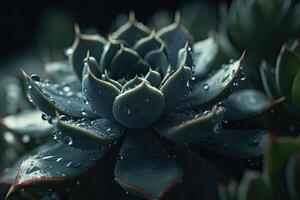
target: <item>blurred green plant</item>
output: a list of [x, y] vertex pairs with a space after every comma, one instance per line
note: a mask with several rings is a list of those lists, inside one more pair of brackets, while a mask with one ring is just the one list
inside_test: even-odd
[[246, 171], [239, 185], [233, 181], [227, 186], [222, 185], [219, 192], [221, 200], [263, 200], [296, 199], [300, 199], [300, 192], [299, 188], [300, 180], [300, 172], [299, 167], [300, 161], [299, 157], [300, 149], [300, 145], [299, 138], [297, 139], [289, 137], [278, 138], [272, 137], [269, 140], [269, 145], [266, 151], [264, 160], [265, 160], [264, 168], [262, 173], [255, 171]]

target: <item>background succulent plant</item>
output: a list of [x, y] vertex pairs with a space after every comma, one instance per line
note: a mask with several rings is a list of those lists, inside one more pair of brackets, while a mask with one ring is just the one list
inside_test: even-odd
[[275, 138], [273, 137], [269, 139], [269, 144], [265, 154], [265, 161], [264, 168], [262, 173], [255, 171], [246, 171], [239, 186], [233, 182], [227, 187], [220, 187], [220, 198], [225, 200], [226, 199], [287, 199], [298, 199], [300, 194], [298, 184], [299, 186], [299, 152], [300, 146], [299, 139], [289, 137]]
[[[262, 83], [264, 87], [265, 92], [269, 99], [275, 99], [281, 96], [285, 98], [281, 106], [278, 107], [271, 112], [273, 112], [272, 119], [269, 119], [275, 133], [280, 133], [286, 135], [297, 135], [299, 128], [299, 122], [298, 118], [299, 114], [299, 101], [298, 97], [300, 92], [299, 87], [300, 82], [298, 78], [299, 70], [299, 57], [297, 51], [298, 45], [298, 41], [295, 41], [291, 47], [284, 46], [278, 56], [276, 64], [276, 67], [272, 68], [271, 65], [266, 62], [263, 62], [260, 67], [260, 71]], [[279, 120], [280, 116], [285, 115], [286, 117], [281, 123], [280, 127], [273, 124], [274, 121]]]
[[283, 44], [299, 37], [299, 16], [299, 3], [291, 0], [274, 0], [270, 1], [264, 0], [253, 0], [249, 1], [235, 0], [230, 5], [229, 9], [227, 10], [225, 5], [221, 7], [220, 17], [222, 20], [216, 37], [221, 54], [221, 56], [226, 58], [231, 57], [236, 58], [242, 51], [247, 50], [247, 55], [245, 63], [245, 70], [255, 84], [259, 87], [258, 76], [259, 76], [258, 69], [259, 65], [262, 60], [265, 60], [272, 65], [276, 63], [276, 58]]
[[[196, 199], [200, 197], [211, 199], [216, 198], [216, 186], [223, 178], [219, 171], [195, 152], [188, 148], [192, 143], [220, 154], [237, 158], [251, 158], [261, 155], [268, 132], [261, 127], [237, 129], [233, 126], [226, 126], [222, 129], [221, 124], [244, 122], [257, 117], [276, 104], [254, 89], [241, 89], [234, 92], [245, 78], [241, 65], [243, 56], [238, 60], [230, 62], [215, 70], [215, 66], [211, 65], [213, 49], [206, 46], [212, 38], [196, 43], [181, 23], [178, 14], [175, 22], [163, 28], [156, 33], [135, 20], [133, 13], [128, 21], [106, 39], [98, 35], [87, 35], [81, 33], [76, 25], [76, 39], [68, 53], [71, 65], [60, 63], [48, 68], [52, 81], [43, 82], [35, 75], [30, 77], [24, 71], [23, 74], [31, 101], [44, 113], [44, 119], [54, 124], [56, 144], [46, 143], [24, 157], [1, 175], [1, 182], [12, 185], [6, 199], [48, 197], [78, 199], [82, 198], [99, 199], [99, 188], [101, 188], [101, 198], [112, 199], [161, 199], [165, 197], [171, 199]], [[130, 194], [123, 193], [120, 186]], [[170, 190], [176, 186], [177, 190]]]

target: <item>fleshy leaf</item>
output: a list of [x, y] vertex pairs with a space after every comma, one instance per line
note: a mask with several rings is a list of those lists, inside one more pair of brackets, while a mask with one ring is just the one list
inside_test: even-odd
[[203, 78], [216, 66], [213, 66], [213, 62], [218, 52], [218, 46], [214, 38], [215, 37], [210, 37], [205, 40], [198, 42], [193, 45], [193, 51], [194, 71], [195, 77], [199, 78]]
[[204, 158], [197, 153], [193, 151], [187, 146], [174, 143], [166, 141], [164, 141], [168, 147], [168, 151], [181, 168], [183, 172], [183, 176], [181, 184], [168, 195], [165, 199], [183, 200], [187, 200], [187, 198], [191, 200], [209, 199], [213, 200], [218, 199], [217, 189], [219, 184], [226, 181], [224, 176], [219, 169], [214, 166], [214, 165]]
[[121, 48], [118, 51], [113, 58], [111, 62], [110, 69], [110, 76], [115, 79], [122, 78], [126, 75], [128, 69], [140, 59], [139, 55], [134, 50], [124, 47], [121, 44]]
[[151, 85], [154, 87], [158, 88], [160, 85], [162, 80], [161, 76], [157, 71], [153, 70], [152, 71], [151, 67], [145, 78], [150, 84]]
[[127, 90], [131, 89], [142, 83], [144, 80], [144, 79], [137, 76], [134, 76], [136, 77], [132, 79], [123, 85], [121, 92], [123, 93]]
[[178, 143], [195, 142], [202, 138], [203, 139], [210, 135], [217, 127], [223, 119], [224, 115], [226, 109], [222, 107], [214, 107], [212, 111], [200, 112], [201, 113], [193, 112], [189, 112], [178, 114], [180, 113], [169, 113], [162, 117], [159, 121], [154, 124], [154, 129], [162, 136], [170, 140]]
[[125, 79], [131, 79], [135, 77], [136, 75], [141, 76], [145, 76], [149, 70], [150, 67], [149, 64], [142, 59], [139, 59], [139, 60], [131, 65], [128, 69], [124, 68], [122, 69], [121, 74], [123, 74], [125, 75]]
[[113, 113], [114, 117], [118, 122], [126, 127], [132, 128], [136, 129], [145, 127], [149, 125], [159, 118], [164, 109], [165, 101], [163, 94], [157, 89], [153, 87], [148, 83], [145, 80], [137, 86], [124, 92], [118, 96], [116, 98], [113, 104]]
[[272, 198], [272, 194], [268, 186], [264, 181], [259, 172], [251, 171], [246, 171], [243, 176], [243, 178], [239, 186], [238, 194], [237, 195], [237, 199], [254, 200], [271, 200]]
[[97, 78], [89, 71], [88, 74], [83, 79], [82, 85], [83, 91], [85, 97], [87, 102], [99, 117], [103, 117], [109, 119], [113, 119], [112, 110], [112, 108], [113, 102], [115, 98], [120, 92], [118, 88], [112, 84], [108, 82], [101, 80]]
[[176, 22], [170, 25], [163, 28], [157, 32], [157, 36], [163, 40], [166, 45], [166, 48], [168, 55], [169, 60], [171, 64], [174, 68], [177, 64], [177, 58], [179, 49], [180, 49], [187, 43], [185, 42], [189, 42], [189, 44], [192, 44], [192, 38], [188, 32], [183, 26], [179, 24], [179, 18]]
[[115, 32], [114, 32], [112, 36], [114, 39], [124, 41], [126, 45], [131, 46], [133, 46], [138, 40], [147, 36], [151, 33], [150, 32], [149, 28], [145, 26], [141, 23], [137, 22], [135, 18], [134, 13], [130, 13], [129, 19], [127, 23], [122, 26]]
[[49, 143], [51, 144], [45, 144], [41, 145], [38, 147], [23, 155], [10, 167], [6, 169], [1, 173], [0, 174], [0, 184], [3, 185], [3, 184], [8, 185], [12, 185], [15, 183], [18, 171], [18, 169], [23, 160], [25, 160], [29, 158], [29, 157], [38, 153], [39, 152], [44, 151], [52, 147], [53, 145], [53, 143]]
[[217, 132], [218, 133], [213, 132], [205, 138], [201, 139], [197, 143], [208, 149], [217, 153], [231, 157], [246, 158], [258, 156], [262, 154], [265, 148], [267, 137], [268, 139], [268, 132], [261, 130], [221, 130]]
[[259, 91], [251, 89], [247, 89], [243, 90], [237, 91], [233, 93], [224, 101], [223, 102], [226, 106], [227, 110], [225, 118], [227, 120], [242, 120], [249, 119], [255, 117], [256, 117], [284, 100], [283, 98], [273, 101], [268, 100], [264, 95], [264, 94], [259, 92]]
[[157, 137], [151, 130], [141, 130], [137, 131], [131, 131], [127, 133], [120, 151], [119, 158], [116, 165], [114, 173], [117, 181], [125, 190], [143, 197], [148, 200], [157, 199], [162, 199], [175, 185], [179, 183], [182, 177], [182, 170], [168, 154], [165, 148], [160, 143]]
[[178, 54], [177, 65], [175, 69], [177, 70], [179, 68], [184, 65], [185, 66], [187, 66], [191, 68], [193, 67], [193, 61], [191, 53], [192, 50], [191, 49], [189, 46], [188, 42], [186, 42], [184, 47], [180, 49], [179, 48]]
[[95, 115], [89, 106], [85, 104], [83, 97], [81, 92], [75, 92], [71, 90], [70, 86], [66, 85], [53, 84], [35, 81], [29, 76], [24, 72], [22, 70], [24, 79], [26, 81], [28, 89], [28, 93], [31, 99], [38, 108], [43, 112], [53, 117], [55, 116], [55, 111], [74, 117], [89, 117], [93, 118]]
[[88, 51], [86, 58], [83, 61], [84, 64], [82, 72], [82, 80], [86, 74], [87, 75], [89, 70], [98, 78], [102, 77], [101, 76], [101, 72], [99, 71], [99, 67], [100, 68], [98, 63], [96, 59], [95, 58], [90, 56]]
[[175, 110], [175, 107], [181, 99], [182, 100], [190, 91], [190, 80], [192, 76], [192, 69], [183, 65], [173, 74], [172, 74], [160, 88], [165, 97], [166, 101], [166, 105], [165, 110]]
[[295, 53], [288, 49], [284, 47], [283, 48], [278, 57], [276, 65], [275, 78], [277, 86], [278, 89], [281, 95], [286, 97], [287, 104], [286, 104], [288, 109], [293, 112], [295, 111], [293, 101], [293, 93], [292, 95], [293, 89], [293, 83], [300, 69], [300, 58]]
[[64, 82], [69, 83], [75, 82], [78, 87], [76, 88], [80, 88], [80, 82], [77, 77], [72, 68], [72, 67], [68, 61], [62, 61], [58, 62], [54, 62], [46, 63], [44, 67], [45, 69], [46, 77], [50, 80], [55, 83], [60, 83]]
[[157, 68], [156, 71], [160, 72], [164, 77], [167, 73], [168, 68], [169, 64], [168, 60], [164, 52], [165, 51], [165, 47], [166, 46], [162, 45], [161, 46], [159, 49], [153, 50], [147, 53], [144, 59], [149, 63], [151, 67]]
[[70, 59], [73, 66], [75, 72], [80, 79], [82, 76], [83, 65], [83, 61], [86, 56], [87, 52], [89, 51], [91, 56], [93, 57], [97, 57], [102, 54], [101, 53], [103, 50], [104, 45], [106, 44], [106, 40], [102, 37], [98, 35], [89, 35], [81, 34], [78, 26], [75, 27], [76, 38], [71, 49]]
[[105, 45], [102, 53], [100, 59], [99, 71], [102, 73], [104, 73], [105, 70], [109, 70], [111, 66], [111, 62], [116, 53], [118, 52], [121, 47], [121, 43], [118, 41], [116, 41], [111, 38], [109, 38], [109, 40], [107, 44]]
[[73, 148], [61, 143], [59, 143], [54, 145], [43, 151], [38, 152], [36, 155], [33, 155], [22, 161], [18, 170], [18, 173], [14, 187], [15, 189], [45, 183], [49, 184], [50, 188], [51, 183], [55, 183], [63, 181], [70, 180], [77, 177], [81, 175], [91, 167], [106, 153], [107, 149], [88, 151], [83, 151], [79, 149]]
[[266, 62], [262, 62], [259, 69], [260, 69], [260, 74], [262, 82], [264, 89], [264, 90], [266, 94], [269, 99], [274, 99], [279, 97], [278, 90], [275, 81], [275, 74], [276, 73], [272, 72], [272, 68], [268, 65], [267, 64]]
[[199, 108], [201, 108], [213, 105], [225, 98], [232, 93], [233, 89], [238, 86], [238, 82], [240, 81], [240, 75], [242, 72], [241, 68], [241, 64], [244, 54], [243, 54], [241, 58], [237, 61], [231, 64], [226, 65], [216, 71], [213, 75], [206, 79], [202, 81], [195, 82], [191, 85], [192, 91], [188, 95], [185, 100], [185, 101], [178, 105], [180, 110]]
[[290, 199], [299, 199], [300, 197], [300, 174], [299, 169], [300, 165], [299, 152], [289, 158], [286, 169], [286, 180], [285, 178], [286, 183], [286, 187], [290, 197], [292, 198]]
[[24, 110], [17, 114], [8, 116], [2, 119], [1, 118], [0, 124], [7, 130], [17, 134], [25, 136], [26, 135], [34, 137], [43, 137], [51, 134], [51, 128], [52, 126], [47, 122], [42, 120], [41, 115], [43, 114], [38, 110], [33, 109], [35, 110]]
[[72, 119], [65, 117], [60, 117], [56, 118], [55, 124], [55, 128], [56, 132], [55, 137], [70, 146], [83, 149], [98, 149], [107, 148], [107, 146], [112, 144], [116, 139], [122, 135], [124, 128], [115, 122], [114, 121], [110, 121], [106, 119], [100, 119], [90, 120], [85, 118], [76, 120], [77, 119]]
[[299, 64], [299, 69], [295, 78], [293, 82], [292, 91], [292, 97], [293, 103], [299, 107], [300, 109], [300, 66]]
[[268, 148], [265, 155], [265, 167], [263, 173], [265, 173], [266, 180], [269, 184], [275, 197], [279, 199], [285, 199], [288, 195], [288, 191], [286, 190], [285, 181], [282, 179], [285, 177], [286, 169], [286, 165], [290, 157], [295, 153], [300, 151], [300, 142], [291, 137], [277, 139], [273, 137], [270, 139]]
[[136, 42], [136, 43], [133, 48], [135, 49], [142, 58], [144, 58], [147, 53], [152, 50], [159, 49], [163, 43], [163, 42], [160, 38], [156, 37], [154, 32], [153, 32], [147, 37], [143, 38]]

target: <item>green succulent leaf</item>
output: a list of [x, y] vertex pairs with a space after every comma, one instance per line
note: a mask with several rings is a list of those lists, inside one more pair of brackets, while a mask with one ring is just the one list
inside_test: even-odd
[[149, 125], [159, 118], [164, 109], [165, 101], [163, 94], [157, 89], [153, 87], [145, 80], [137, 86], [131, 89], [127, 90], [118, 96], [116, 98], [113, 104], [113, 113], [114, 117], [118, 122], [126, 127], [136, 129], [145, 127]]
[[136, 62], [140, 60], [140, 58], [137, 52], [131, 49], [124, 47], [121, 44], [121, 48], [118, 51], [113, 58], [111, 62], [110, 69], [110, 76], [115, 79], [121, 78], [124, 77], [129, 69], [130, 69], [131, 65], [135, 64]]
[[266, 96], [262, 93], [256, 90], [250, 89], [247, 89], [243, 90], [237, 91], [233, 93], [224, 101], [223, 102], [226, 106], [227, 110], [225, 118], [227, 120], [244, 120], [256, 117], [266, 111], [272, 108], [279, 103], [281, 103], [284, 99], [285, 98], [281, 98], [277, 100], [272, 101], [268, 100]]
[[261, 130], [228, 130], [224, 129], [217, 132], [212, 133], [208, 136], [198, 141], [198, 144], [205, 148], [206, 148], [217, 153], [231, 157], [242, 158], [247, 158], [259, 156], [263, 154], [268, 136], [268, 132]]
[[97, 78], [93, 75], [91, 71], [87, 72], [89, 74], [84, 77], [82, 82], [83, 94], [86, 99], [86, 100], [91, 107], [99, 117], [103, 117], [109, 119], [113, 119], [112, 109], [113, 103], [116, 97], [120, 92], [118, 88], [114, 85], [110, 83], [103, 80]]
[[148, 200], [164, 198], [167, 192], [181, 181], [182, 175], [182, 170], [168, 154], [165, 148], [160, 143], [157, 137], [151, 130], [141, 130], [137, 131], [131, 131], [126, 134], [114, 172], [117, 181], [125, 190], [138, 195]]
[[111, 38], [109, 38], [108, 43], [104, 46], [103, 51], [100, 58], [99, 67], [100, 67], [99, 70], [102, 74], [103, 72], [104, 74], [105, 70], [109, 70], [111, 66], [111, 62], [117, 52], [120, 50], [122, 43], [118, 41], [116, 41]]
[[121, 93], [123, 93], [128, 90], [133, 88], [140, 84], [144, 81], [145, 81], [144, 79], [136, 75], [135, 77], [123, 85], [122, 88]]
[[157, 72], [158, 71], [152, 70], [151, 67], [145, 78], [150, 84], [150, 85], [154, 87], [159, 88], [159, 87], [161, 83], [162, 79], [161, 75]]
[[96, 150], [90, 151], [83, 151], [79, 149], [73, 148], [61, 143], [58, 143], [48, 148], [43, 151], [39, 151], [37, 154], [29, 156], [28, 158], [22, 161], [18, 169], [18, 170], [14, 186], [14, 190], [21, 189], [25, 187], [43, 185], [49, 189], [54, 185], [64, 182], [68, 181], [73, 180], [81, 175], [89, 169], [106, 153], [106, 148], [100, 151]]
[[104, 45], [106, 44], [106, 40], [102, 37], [98, 35], [89, 35], [81, 34], [78, 26], [75, 26], [75, 30], [76, 38], [73, 45], [71, 49], [70, 57], [71, 63], [73, 67], [75, 72], [79, 78], [82, 78], [83, 62], [84, 58], [85, 58], [88, 51], [92, 57], [96, 57], [100, 55], [103, 50]]
[[110, 78], [107, 72], [104, 74], [103, 73], [101, 78], [103, 78], [101, 79], [112, 84], [117, 88], [120, 90], [121, 90], [123, 86], [119, 82], [112, 79], [110, 79]]
[[241, 58], [235, 62], [224, 66], [218, 70], [210, 77], [204, 80], [194, 82], [191, 86], [192, 90], [185, 99], [185, 101], [178, 105], [178, 109], [181, 110], [190, 109], [201, 108], [213, 105], [230, 95], [235, 87], [237, 87], [240, 80], [242, 71], [241, 68], [241, 64], [244, 54], [243, 54]]
[[42, 152], [52, 147], [53, 145], [53, 143], [47, 143], [39, 146], [34, 149], [23, 155], [11, 166], [0, 173], [0, 184], [3, 185], [11, 185], [15, 184], [16, 179], [18, 171], [18, 169], [23, 160], [24, 160], [28, 159], [31, 155], [35, 155], [39, 152]]
[[275, 74], [276, 73], [272, 72], [272, 68], [265, 62], [262, 62], [259, 69], [260, 70], [260, 74], [262, 82], [264, 89], [264, 90], [266, 94], [269, 99], [275, 99], [281, 96], [278, 93], [278, 91], [275, 80]]
[[131, 66], [127, 70], [123, 69], [124, 70], [123, 74], [125, 74], [126, 72], [125, 78], [128, 79], [134, 78], [136, 75], [141, 76], [145, 76], [149, 70], [150, 68], [150, 67], [148, 63], [141, 59], [140, 59]]
[[51, 134], [51, 126], [48, 122], [44, 121], [41, 117], [42, 113], [38, 110], [33, 109], [31, 110], [24, 110], [19, 113], [14, 115], [10, 115], [0, 120], [0, 124], [7, 130], [21, 136], [23, 136], [27, 135], [31, 137], [38, 137], [36, 138], [48, 136]]
[[300, 108], [300, 66], [299, 64], [299, 69], [295, 78], [293, 82], [292, 91], [292, 98], [293, 102], [296, 106]]
[[96, 59], [95, 58], [90, 56], [88, 51], [86, 58], [83, 61], [84, 64], [82, 72], [82, 78], [83, 80], [84, 76], [88, 74], [88, 71], [90, 71], [98, 78], [100, 78], [102, 74], [101, 73], [99, 70], [99, 68], [100, 68], [98, 63]]
[[136, 43], [133, 48], [134, 49], [135, 49], [142, 58], [144, 58], [146, 54], [152, 50], [159, 49], [163, 43], [163, 42], [160, 38], [156, 37], [154, 32], [153, 32], [147, 37], [143, 38], [136, 42]]
[[161, 46], [159, 49], [153, 50], [149, 52], [146, 54], [144, 59], [153, 67], [156, 68], [156, 71], [160, 72], [164, 77], [167, 73], [168, 68], [169, 64], [168, 60], [164, 52], [165, 51], [165, 47], [166, 46], [162, 45]]
[[300, 189], [299, 191], [300, 185], [300, 174], [299, 169], [300, 165], [299, 152], [289, 158], [286, 169], [286, 187], [290, 197], [292, 198], [290, 199], [299, 199], [300, 197]]
[[191, 68], [193, 67], [193, 59], [191, 53], [192, 50], [191, 49], [189, 46], [188, 42], [186, 42], [185, 46], [183, 48], [179, 49], [178, 54], [177, 65], [175, 69], [177, 70], [179, 68], [184, 65], [185, 66], [187, 66]]
[[68, 61], [60, 61], [56, 62], [52, 62], [46, 63], [44, 67], [46, 75], [46, 77], [50, 80], [55, 83], [60, 83], [64, 82], [69, 83], [74, 83], [74, 89], [80, 87], [80, 82], [75, 74], [71, 65]]
[[272, 194], [270, 188], [266, 184], [261, 176], [259, 172], [251, 171], [246, 171], [243, 176], [241, 183], [240, 183], [238, 192], [237, 199], [242, 200], [272, 200]]
[[162, 93], [163, 93], [166, 100], [166, 104], [165, 109], [167, 111], [171, 110], [175, 110], [175, 106], [190, 92], [190, 82], [192, 75], [192, 71], [190, 67], [187, 67], [183, 65], [181, 67], [164, 82], [160, 89]]
[[[276, 67], [275, 78], [278, 89], [281, 95], [286, 97], [286, 99], [287, 103], [285, 104], [288, 110], [292, 112], [296, 112], [300, 109], [296, 106], [295, 108], [295, 103], [298, 103], [297, 96], [298, 91], [296, 87], [294, 91], [294, 87], [293, 85], [294, 81], [298, 81], [296, 79], [298, 73], [300, 69], [300, 58], [292, 51], [284, 47], [283, 48], [279, 55], [277, 60]], [[293, 99], [297, 101], [294, 103]], [[294, 86], [297, 87], [299, 86]]]
[[163, 40], [166, 45], [166, 48], [168, 56], [169, 62], [170, 62], [172, 67], [176, 67], [178, 63], [177, 62], [178, 52], [181, 48], [185, 46], [186, 42], [187, 42], [192, 45], [192, 37], [188, 32], [183, 26], [179, 24], [179, 20], [178, 18], [177, 22], [163, 28], [157, 32], [157, 36]]
[[23, 71], [23, 77], [27, 85], [28, 91], [28, 95], [29, 93], [31, 99], [38, 108], [43, 112], [50, 116], [54, 117], [56, 111], [74, 117], [89, 117], [93, 118], [95, 115], [89, 106], [85, 104], [83, 97], [81, 92], [75, 91], [75, 92], [71, 90], [70, 86], [66, 85], [52, 84], [43, 82], [35, 81]]
[[112, 37], [117, 40], [119, 40], [123, 42], [127, 45], [129, 46], [133, 46], [138, 40], [147, 36], [151, 33], [150, 32], [149, 28], [145, 26], [141, 23], [137, 22], [135, 18], [134, 13], [130, 13], [129, 19], [127, 23], [120, 27], [117, 31], [113, 33]]
[[270, 141], [270, 143], [265, 155], [265, 167], [263, 172], [267, 180], [266, 180], [271, 187], [273, 194], [275, 199], [284, 199], [288, 196], [288, 192], [286, 189], [285, 182], [282, 177], [285, 177], [286, 169], [286, 165], [290, 157], [295, 153], [300, 151], [300, 143], [293, 138], [289, 138], [287, 137], [279, 139], [273, 138]]
[[214, 37], [210, 37], [206, 39], [198, 42], [193, 45], [193, 53], [194, 69], [194, 73], [195, 77], [200, 78], [200, 79], [206, 77], [209, 72], [215, 67], [214, 64], [214, 60], [216, 57], [218, 53], [218, 45], [216, 42]]
[[122, 135], [125, 128], [116, 123], [116, 122], [105, 119], [100, 119], [90, 120], [86, 118], [76, 120], [76, 119], [69, 118], [65, 116], [61, 117], [57, 116], [55, 123], [55, 137], [59, 140], [65, 143], [70, 146], [83, 149], [93, 150], [99, 149], [106, 148], [114, 142], [118, 138]]
[[162, 117], [159, 121], [154, 124], [154, 129], [162, 136], [172, 141], [179, 143], [194, 142], [198, 142], [201, 138], [204, 139], [209, 136], [220, 123], [223, 119], [224, 115], [226, 109], [222, 107], [214, 107], [211, 111], [201, 112], [200, 113], [194, 112], [189, 112], [180, 114], [178, 113], [169, 113]]

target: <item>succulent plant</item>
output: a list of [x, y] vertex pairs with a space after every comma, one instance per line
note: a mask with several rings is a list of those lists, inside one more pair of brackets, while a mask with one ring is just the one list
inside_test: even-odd
[[262, 173], [255, 171], [246, 171], [240, 184], [238, 186], [235, 182], [231, 182], [228, 187], [220, 186], [220, 199], [225, 200], [229, 199], [232, 200], [238, 200], [245, 199], [249, 200], [256, 199], [272, 200], [281, 199], [298, 199], [300, 196], [299, 183], [300, 179], [299, 172], [299, 162], [300, 144], [299, 140], [291, 137], [283, 137], [279, 138], [271, 137], [269, 140], [269, 144], [265, 154], [265, 165]]
[[56, 67], [51, 77], [53, 81], [42, 81], [36, 75], [30, 76], [22, 71], [30, 99], [44, 114], [44, 119], [53, 124], [55, 143], [46, 143], [23, 157], [1, 175], [0, 182], [12, 184], [6, 199], [38, 199], [42, 198], [98, 199], [100, 194], [103, 199], [195, 199], [203, 198], [208, 199], [216, 198], [216, 185], [224, 178], [216, 168], [188, 147], [192, 143], [223, 155], [239, 158], [247, 158], [261, 155], [268, 132], [259, 127], [255, 129], [220, 128], [222, 123], [234, 123], [256, 118], [275, 104], [258, 91], [251, 89], [240, 90], [233, 92], [245, 78], [241, 66], [242, 58], [228, 63], [216, 70], [210, 64], [212, 51], [206, 47], [209, 40], [194, 43], [192, 37], [181, 24], [178, 16], [173, 24], [164, 27], [156, 33], [135, 20], [132, 13], [127, 22], [106, 39], [98, 35], [88, 35], [80, 33], [78, 26], [75, 27], [76, 39], [71, 49], [67, 52], [73, 69]]
[[[266, 93], [269, 99], [275, 99], [281, 96], [285, 98], [281, 106], [274, 109], [271, 121], [273, 129], [278, 129], [274, 132], [280, 133], [289, 132], [293, 135], [297, 135], [300, 127], [300, 122], [298, 118], [300, 114], [300, 102], [299, 98], [300, 92], [300, 87], [299, 89], [300, 81], [299, 77], [300, 71], [299, 65], [300, 63], [300, 59], [297, 52], [298, 45], [298, 41], [296, 40], [291, 47], [283, 46], [281, 52], [279, 53], [275, 67], [271, 67], [271, 65], [266, 62], [262, 62], [260, 69], [260, 73], [263, 86]], [[278, 120], [283, 114], [287, 117], [284, 119], [280, 119], [281, 122], [279, 127], [273, 124], [274, 120]], [[286, 126], [285, 130], [282, 129]]]
[[[281, 46], [285, 43], [295, 39], [299, 37], [300, 24], [299, 21], [299, 12], [300, 4], [292, 0], [270, 0], [252, 0], [248, 1], [236, 0], [230, 4], [229, 10], [224, 4], [220, 7], [220, 17], [221, 21], [218, 32], [216, 33], [214, 37], [218, 46], [218, 58], [217, 63], [223, 62], [230, 58], [238, 58], [240, 52], [247, 51], [247, 55], [244, 62], [244, 70], [252, 84], [257, 88], [260, 88], [259, 75], [259, 65], [263, 59], [272, 65], [274, 65], [276, 61], [276, 57], [280, 51]], [[282, 27], [285, 27], [283, 31]]]
[[[291, 39], [296, 39], [299, 35], [300, 22], [298, 17], [299, 13], [300, 4], [296, 4], [293, 0], [274, 0], [270, 1], [266, 0], [249, 0], [251, 1], [234, 0], [231, 4], [227, 13], [223, 10], [222, 14], [224, 19], [226, 19], [221, 26], [220, 34], [223, 41], [227, 40], [227, 42], [222, 42], [224, 49], [232, 49], [231, 51], [227, 51], [230, 56], [235, 56], [231, 53], [244, 51], [246, 49], [251, 59], [259, 62], [264, 59], [270, 62], [275, 58], [283, 44]], [[286, 27], [283, 31], [282, 27]]]

